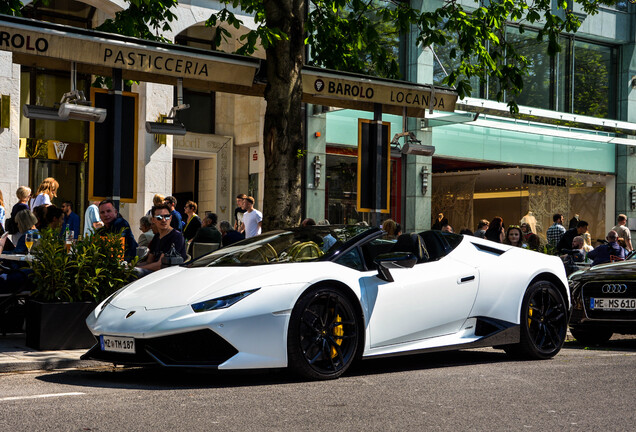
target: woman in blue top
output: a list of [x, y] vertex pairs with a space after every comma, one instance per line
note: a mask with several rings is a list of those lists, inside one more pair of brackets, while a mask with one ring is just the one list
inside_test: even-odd
[[4, 226], [5, 214], [5, 210], [3, 196], [1, 190], [0, 192], [0, 227], [2, 227]]

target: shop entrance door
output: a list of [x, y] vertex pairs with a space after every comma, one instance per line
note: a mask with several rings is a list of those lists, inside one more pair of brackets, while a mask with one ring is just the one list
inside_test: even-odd
[[30, 180], [30, 184], [34, 195], [40, 183], [47, 177], [53, 177], [58, 181], [59, 185], [57, 196], [52, 202], [55, 206], [60, 207], [64, 201], [71, 201], [73, 204], [73, 211], [82, 217], [86, 206], [86, 193], [84, 185], [85, 175], [85, 162], [72, 162], [61, 160], [31, 159]]
[[172, 187], [173, 195], [177, 200], [177, 206], [174, 208], [181, 213], [182, 220], [186, 221], [187, 217], [184, 211], [185, 202], [192, 201], [198, 204], [199, 196], [199, 179], [199, 161], [192, 159], [174, 159], [173, 161], [173, 182]]

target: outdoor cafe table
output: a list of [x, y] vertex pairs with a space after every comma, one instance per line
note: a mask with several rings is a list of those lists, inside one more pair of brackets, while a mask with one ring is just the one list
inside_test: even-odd
[[0, 254], [0, 260], [6, 260], [24, 262], [28, 262], [33, 261], [33, 256], [31, 255], [19, 254]]

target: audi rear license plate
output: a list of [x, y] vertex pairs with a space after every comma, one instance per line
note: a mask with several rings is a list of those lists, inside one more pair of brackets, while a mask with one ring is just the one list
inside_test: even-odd
[[636, 311], [636, 298], [590, 298], [590, 310], [602, 310], [625, 311]]
[[100, 335], [99, 339], [101, 348], [102, 351], [135, 354], [135, 342], [134, 338], [126, 337], [118, 337], [112, 336]]

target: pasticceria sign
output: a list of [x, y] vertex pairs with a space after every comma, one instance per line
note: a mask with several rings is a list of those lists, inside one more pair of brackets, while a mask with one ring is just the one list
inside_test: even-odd
[[[46, 59], [67, 61], [107, 68], [152, 74], [156, 76], [167, 75], [187, 79], [192, 79], [247, 86], [252, 85], [257, 64], [218, 55], [209, 55], [199, 52], [180, 51], [182, 47], [174, 47], [152, 44], [130, 38], [114, 37], [108, 40], [103, 33], [84, 31], [79, 34], [77, 29], [59, 26], [69, 31], [63, 32], [48, 27], [36, 28], [32, 25], [14, 22], [7, 22], [8, 18], [3, 17], [0, 21], [0, 50], [10, 51], [18, 55], [25, 55], [39, 65], [46, 64]], [[39, 62], [32, 57], [40, 58]]]

